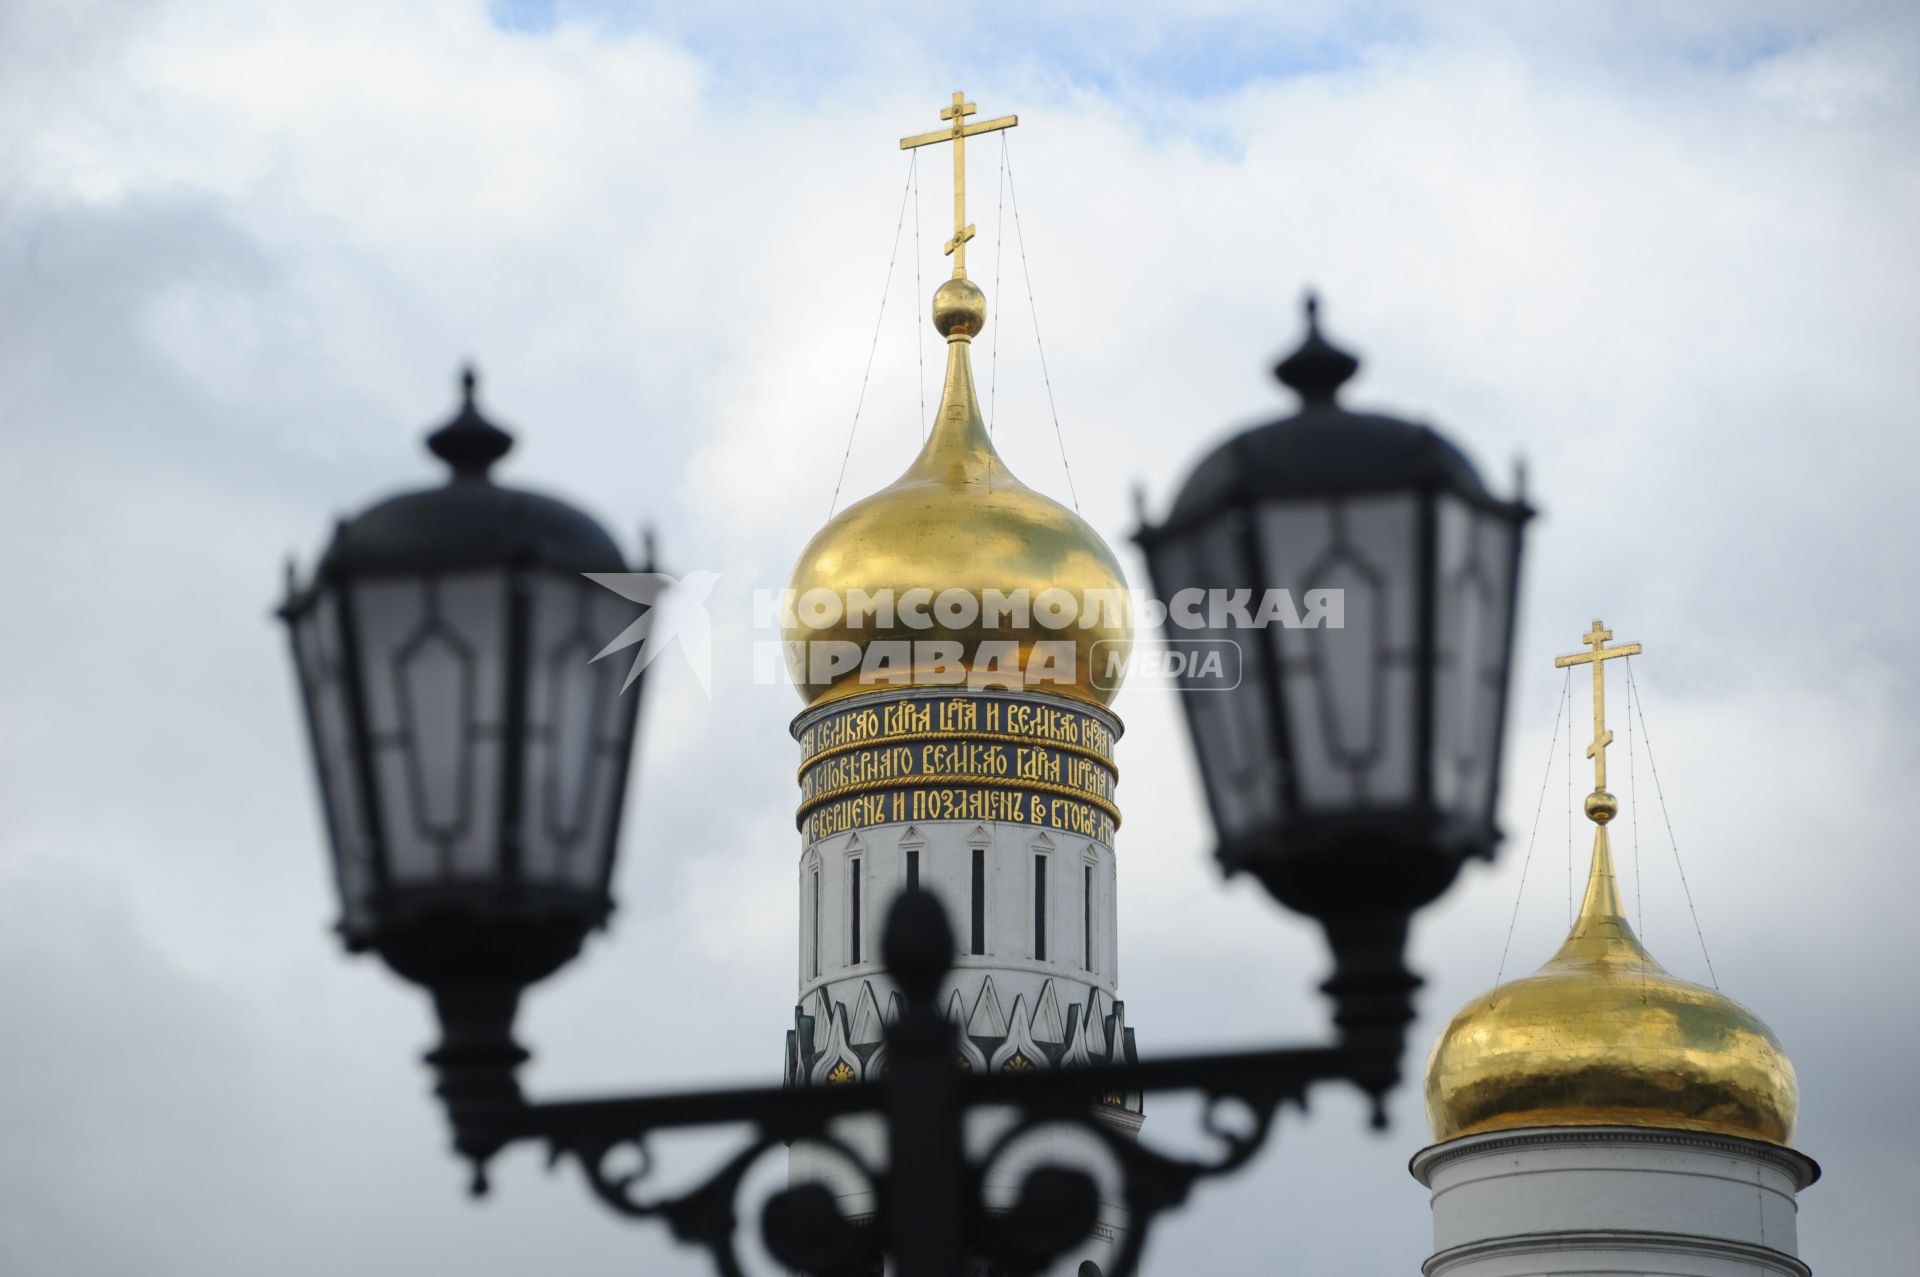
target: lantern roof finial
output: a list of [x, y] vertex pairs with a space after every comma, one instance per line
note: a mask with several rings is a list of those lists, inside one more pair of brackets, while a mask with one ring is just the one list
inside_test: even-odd
[[1305, 406], [1332, 406], [1338, 388], [1358, 372], [1359, 359], [1329, 342], [1322, 335], [1318, 324], [1319, 301], [1316, 291], [1308, 290], [1304, 298], [1303, 308], [1307, 326], [1307, 334], [1301, 345], [1275, 367], [1276, 376], [1300, 395]]
[[512, 435], [487, 419], [479, 410], [476, 403], [478, 373], [471, 361], [463, 366], [460, 378], [462, 406], [455, 418], [429, 435], [427, 442], [429, 449], [452, 468], [456, 480], [485, 480], [490, 467], [512, 448]]

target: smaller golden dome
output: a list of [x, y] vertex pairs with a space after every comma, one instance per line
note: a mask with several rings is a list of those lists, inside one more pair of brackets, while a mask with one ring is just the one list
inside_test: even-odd
[[1704, 1131], [1787, 1145], [1793, 1134], [1798, 1104], [1796, 1070], [1772, 1032], [1754, 1013], [1717, 991], [1673, 977], [1648, 954], [1623, 917], [1604, 822], [1597, 832], [1585, 901], [1567, 939], [1551, 960], [1531, 976], [1499, 986], [1461, 1009], [1437, 1040], [1428, 1061], [1425, 1091], [1429, 1123], [1436, 1141], [1506, 1129], [1572, 1125], [1616, 1125]]

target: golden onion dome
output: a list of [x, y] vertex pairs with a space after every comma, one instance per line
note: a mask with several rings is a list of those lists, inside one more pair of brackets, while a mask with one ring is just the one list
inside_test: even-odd
[[1436, 1141], [1513, 1128], [1577, 1125], [1614, 1125], [1703, 1131], [1787, 1145], [1794, 1130], [1799, 1098], [1795, 1069], [1771, 1030], [1748, 1009], [1715, 990], [1675, 978], [1651, 958], [1623, 916], [1604, 821], [1597, 833], [1584, 902], [1565, 943], [1535, 974], [1499, 986], [1461, 1009], [1437, 1040], [1428, 1060], [1425, 1089], [1429, 1123]]
[[[790, 674], [809, 706], [885, 686], [955, 684], [1022, 687], [1104, 706], [1115, 696], [1132, 642], [1124, 573], [1104, 540], [1074, 512], [1019, 482], [1003, 464], [982, 421], [969, 360], [970, 340], [984, 328], [987, 304], [980, 289], [962, 276], [944, 281], [933, 297], [933, 323], [950, 344], [944, 388], [933, 428], [917, 457], [896, 481], [833, 517], [804, 548], [790, 580], [793, 611], [782, 626]], [[891, 614], [866, 606], [865, 599], [889, 599]]]

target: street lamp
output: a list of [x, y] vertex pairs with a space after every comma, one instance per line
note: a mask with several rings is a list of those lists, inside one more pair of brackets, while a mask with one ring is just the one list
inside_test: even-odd
[[628, 605], [581, 574], [627, 570], [614, 541], [589, 516], [558, 500], [492, 483], [488, 470], [514, 442], [475, 405], [475, 373], [467, 370], [459, 414], [428, 437], [427, 446], [452, 472], [444, 484], [391, 497], [339, 525], [310, 582], [298, 584], [290, 564], [284, 605], [308, 724], [341, 905], [339, 929], [350, 951], [375, 950], [398, 974], [431, 990], [443, 1026], [444, 1042], [432, 1056], [448, 1105], [469, 1107], [517, 1097], [512, 1068], [526, 1057], [509, 1035], [519, 991], [560, 968], [610, 913], [609, 883], [634, 734], [639, 688], [622, 695], [619, 670], [591, 661], [603, 641], [632, 619]]
[[[663, 1220], [680, 1240], [707, 1248], [723, 1277], [739, 1274], [737, 1199], [754, 1163], [801, 1140], [826, 1147], [849, 1165], [874, 1204], [872, 1227], [854, 1225], [822, 1183], [796, 1183], [763, 1202], [759, 1231], [778, 1262], [816, 1277], [865, 1277], [886, 1259], [895, 1277], [959, 1277], [964, 1259], [1010, 1277], [1039, 1273], [1096, 1228], [1099, 1190], [1085, 1169], [1041, 1164], [1028, 1172], [1013, 1202], [987, 1202], [992, 1168], [1031, 1131], [1074, 1127], [1115, 1170], [1129, 1226], [1108, 1277], [1133, 1274], [1152, 1223], [1207, 1179], [1237, 1172], [1262, 1148], [1282, 1108], [1322, 1081], [1352, 1082], [1378, 1099], [1395, 1081], [1414, 980], [1402, 960], [1408, 915], [1446, 888], [1466, 855], [1489, 855], [1523, 504], [1490, 498], [1460, 454], [1425, 427], [1343, 411], [1333, 395], [1357, 364], [1320, 339], [1310, 305], [1308, 342], [1279, 369], [1305, 402], [1297, 417], [1241, 435], [1199, 466], [1164, 524], [1141, 533], [1160, 590], [1345, 589], [1345, 628], [1252, 632], [1244, 679], [1231, 690], [1185, 690], [1226, 867], [1255, 871], [1282, 902], [1323, 922], [1335, 953], [1336, 1043], [1014, 1072], [967, 1070], [937, 995], [953, 961], [953, 932], [933, 895], [909, 888], [892, 903], [880, 947], [902, 1002], [884, 1030], [885, 1071], [847, 1084], [531, 1103], [513, 1078], [525, 1055], [510, 1036], [519, 990], [562, 966], [612, 908], [607, 889], [638, 700], [590, 657], [628, 617], [581, 573], [622, 572], [618, 550], [591, 520], [559, 502], [494, 486], [486, 474], [510, 441], [474, 407], [471, 375], [461, 414], [428, 441], [454, 472], [446, 486], [395, 498], [340, 526], [312, 581], [285, 602], [341, 894], [343, 938], [432, 990], [445, 1033], [432, 1061], [460, 1152], [473, 1163], [479, 1192], [487, 1159], [512, 1142], [536, 1142], [578, 1162], [593, 1192], [623, 1216]], [[1185, 1092], [1202, 1100], [1206, 1156], [1166, 1154], [1102, 1118], [1104, 1096]], [[662, 1130], [746, 1123], [748, 1140], [690, 1192], [653, 1195], [647, 1142]], [[862, 1115], [885, 1129], [884, 1158], [843, 1137], [840, 1121]], [[970, 1114], [996, 1113], [998, 1132], [984, 1149], [968, 1142]]]
[[1252, 871], [1281, 903], [1323, 923], [1336, 961], [1328, 991], [1343, 1032], [1399, 1041], [1413, 1014], [1411, 994], [1419, 982], [1402, 960], [1409, 916], [1448, 887], [1465, 857], [1491, 857], [1499, 837], [1494, 818], [1523, 526], [1533, 513], [1523, 500], [1494, 498], [1460, 450], [1430, 427], [1344, 408], [1337, 393], [1359, 362], [1321, 336], [1315, 298], [1307, 297], [1305, 341], [1274, 370], [1301, 399], [1295, 415], [1239, 433], [1202, 460], [1180, 490], [1165, 521], [1137, 533], [1162, 600], [1242, 599], [1256, 609], [1271, 591], [1287, 591], [1289, 606], [1273, 617], [1300, 616], [1304, 623], [1236, 627], [1234, 609], [1186, 605], [1168, 615], [1202, 624], [1170, 633], [1170, 642], [1235, 643], [1241, 652], [1239, 680], [1187, 675], [1182, 696], [1227, 872]]

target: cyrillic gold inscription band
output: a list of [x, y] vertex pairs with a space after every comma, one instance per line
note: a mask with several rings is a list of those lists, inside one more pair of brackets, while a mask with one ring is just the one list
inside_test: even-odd
[[952, 732], [989, 737], [1004, 734], [1037, 743], [1082, 746], [1111, 759], [1114, 732], [1095, 715], [1076, 709], [973, 694], [956, 694], [889, 701], [840, 709], [808, 724], [796, 737], [807, 760], [829, 749], [926, 732]]
[[943, 820], [990, 822], [1027, 825], [1112, 844], [1116, 828], [1113, 816], [1081, 798], [1048, 796], [1026, 787], [985, 788], [980, 786], [936, 787], [910, 784], [821, 799], [807, 805], [797, 822], [809, 844], [853, 830], [881, 825]]
[[926, 789], [948, 786], [963, 788], [1002, 789], [1033, 792], [1069, 798], [1091, 806], [1105, 813], [1117, 826], [1120, 820], [1118, 808], [1109, 802], [1068, 786], [1030, 780], [962, 775], [923, 775], [893, 780], [862, 781], [821, 793], [802, 802], [796, 817], [802, 820], [812, 809], [833, 800], [853, 795], [896, 789]]
[[1031, 825], [1110, 842], [1121, 816], [1113, 800], [1119, 776], [1110, 752], [1119, 727], [1109, 718], [1075, 707], [1049, 705], [1014, 697], [965, 693], [887, 697], [882, 693], [865, 702], [837, 707], [795, 731], [806, 758], [796, 775], [802, 792], [796, 820], [810, 842], [859, 828], [910, 821], [975, 820]]
[[986, 782], [1026, 781], [1064, 786], [1095, 801], [1112, 801], [1118, 774], [1111, 764], [1035, 743], [1010, 744], [961, 738], [908, 745], [878, 741], [859, 750], [837, 753], [806, 768], [799, 777], [802, 800], [860, 782], [903, 782], [947, 775], [982, 779]]
[[1098, 762], [1117, 774], [1117, 770], [1109, 752], [1081, 745], [1014, 734], [950, 730], [906, 733], [878, 738], [851, 741], [824, 748], [807, 758], [796, 771], [796, 780], [816, 763], [838, 754], [884, 745], [907, 744], [932, 741], [963, 740], [1028, 745], [1043, 745], [1050, 749], [1079, 755]]

